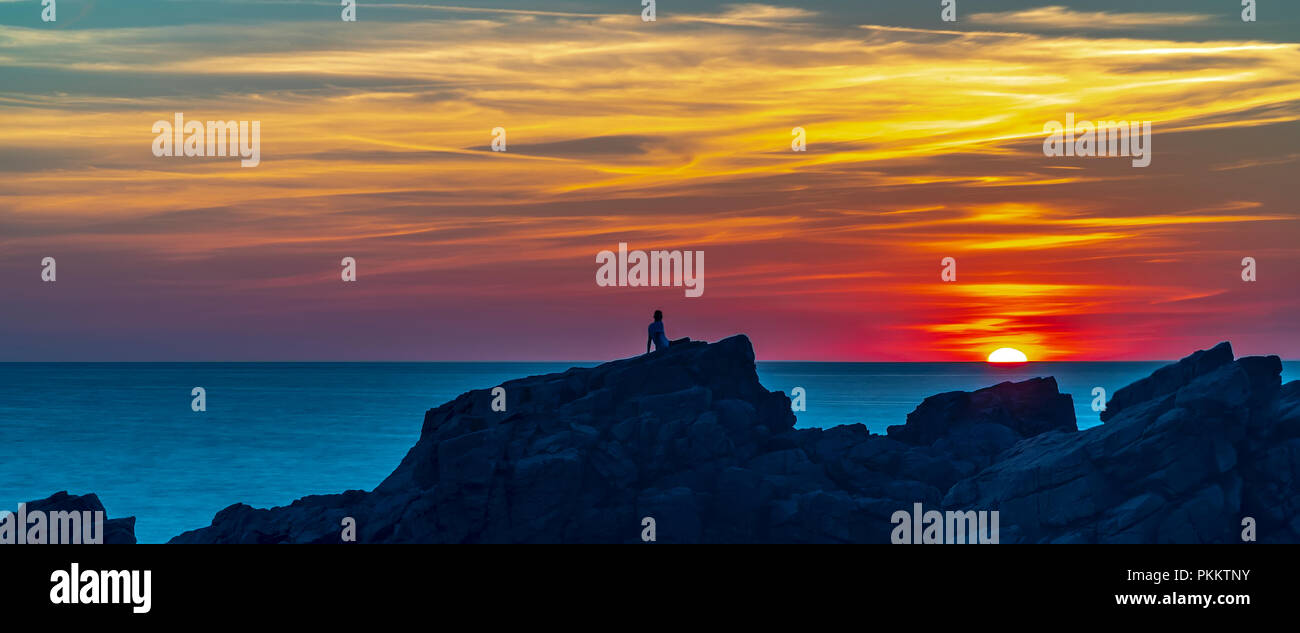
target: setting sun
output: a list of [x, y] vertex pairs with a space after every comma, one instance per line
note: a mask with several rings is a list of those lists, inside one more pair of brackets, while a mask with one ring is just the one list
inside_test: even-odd
[[988, 362], [993, 363], [1022, 363], [1028, 360], [1025, 354], [1018, 350], [1011, 348], [999, 348], [991, 353], [988, 357]]

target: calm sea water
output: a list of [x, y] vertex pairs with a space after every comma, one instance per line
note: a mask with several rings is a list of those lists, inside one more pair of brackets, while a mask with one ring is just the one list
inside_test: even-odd
[[[162, 542], [183, 531], [207, 525], [218, 510], [238, 501], [261, 507], [280, 506], [304, 495], [372, 488], [391, 472], [418, 436], [424, 412], [471, 389], [489, 387], [509, 379], [564, 370], [574, 363], [88, 363], [0, 363], [0, 508], [15, 509], [17, 502], [41, 498], [59, 490], [97, 493], [113, 517], [135, 515], [140, 542]], [[1054, 374], [1063, 391], [1073, 394], [1080, 428], [1100, 423], [1089, 405], [1093, 386], [1105, 387], [1108, 393], [1148, 374], [1163, 363], [1042, 363], [1004, 368], [979, 363], [759, 363], [760, 378], [767, 388], [787, 392], [802, 386], [807, 394], [807, 411], [798, 414], [799, 427], [862, 423], [879, 434], [890, 424], [899, 424], [924, 397], [949, 390], [971, 390], [1004, 381]], [[192, 413], [190, 390], [196, 386], [207, 388], [207, 412]], [[1285, 363], [1284, 380], [1300, 379], [1300, 362]]]

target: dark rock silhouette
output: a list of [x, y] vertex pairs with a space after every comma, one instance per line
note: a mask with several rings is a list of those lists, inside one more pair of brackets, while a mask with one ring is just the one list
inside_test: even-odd
[[887, 433], [890, 438], [913, 444], [930, 444], [958, 432], [972, 431], [974, 427], [1000, 425], [1012, 430], [1018, 437], [1027, 437], [1051, 430], [1077, 431], [1071, 395], [1060, 393], [1054, 377], [1032, 379], [1018, 383], [1005, 382], [995, 386], [971, 392], [954, 391], [926, 398], [907, 418], [906, 425], [888, 426]]
[[1240, 542], [1244, 517], [1255, 518], [1259, 541], [1297, 542], [1300, 535], [1300, 381], [1280, 386], [1281, 361], [1275, 356], [1234, 359], [1229, 344], [1223, 343], [1210, 350], [1196, 353], [1116, 392], [1103, 415], [1104, 425], [1073, 436], [1046, 434], [1020, 443], [984, 471], [953, 486], [943, 501], [946, 507], [1001, 509], [1004, 540], [1039, 542], [1177, 543]]
[[103, 537], [103, 544], [136, 544], [137, 540], [134, 532], [135, 516], [110, 520], [103, 505], [95, 494], [71, 495], [65, 491], [60, 491], [44, 499], [26, 502], [27, 512], [40, 511], [47, 514], [55, 512], [104, 512]]
[[890, 542], [891, 514], [920, 502], [927, 509], [998, 510], [1002, 542], [1238, 542], [1243, 516], [1257, 519], [1259, 541], [1300, 541], [1300, 382], [1280, 387], [1280, 363], [1275, 356], [1234, 359], [1227, 343], [1168, 366], [1114, 394], [1102, 427], [1077, 432], [1070, 395], [1060, 394], [1054, 379], [1044, 378], [930, 397], [886, 436], [871, 435], [862, 424], [796, 431], [788, 397], [760, 386], [749, 339], [737, 336], [712, 344], [691, 341], [640, 357], [507, 382], [508, 411], [492, 412], [490, 391], [472, 391], [427, 413], [419, 440], [392, 474], [373, 491], [306, 497], [284, 507], [260, 510], [238, 503], [219, 512], [210, 526], [178, 535], [173, 543], [339, 543], [345, 516], [356, 520], [357, 542], [640, 542], [643, 517], [655, 518], [657, 542]]

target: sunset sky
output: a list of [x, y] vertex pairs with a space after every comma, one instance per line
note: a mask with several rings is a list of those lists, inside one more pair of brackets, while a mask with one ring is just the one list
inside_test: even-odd
[[[651, 311], [663, 309], [669, 336], [710, 339], [749, 333], [760, 360], [979, 361], [998, 346], [1020, 348], [1034, 361], [1172, 359], [1228, 339], [1240, 353], [1300, 358], [1300, 2], [1260, 0], [1258, 23], [1242, 23], [1239, 0], [1109, 1], [959, 1], [957, 23], [939, 21], [939, 0], [734, 3], [660, 0], [655, 23], [642, 22], [640, 0], [477, 0], [464, 6], [358, 1], [358, 22], [342, 23], [338, 1], [58, 1], [57, 23], [41, 23], [39, 0], [0, 0], [0, 361], [127, 360], [602, 360], [643, 352]], [[681, 288], [606, 288], [595, 285], [596, 254], [621, 242], [633, 249], [701, 250], [706, 261], [704, 296], [688, 299]], [[190, 119], [261, 121], [261, 165], [242, 169], [237, 158], [154, 157], [152, 124], [177, 112]], [[1152, 121], [1153, 163], [1135, 169], [1128, 158], [1050, 158], [1043, 155], [1043, 125], [1072, 113], [1080, 120]], [[340, 281], [343, 257], [357, 258], [359, 281]], [[58, 281], [41, 282], [41, 259], [56, 257]], [[791, 128], [807, 130], [807, 153], [791, 152]], [[1241, 281], [1242, 257], [1256, 258], [1259, 281]], [[957, 258], [957, 282], [939, 280], [944, 257]], [[489, 150], [495, 126], [507, 130], [508, 152]]]

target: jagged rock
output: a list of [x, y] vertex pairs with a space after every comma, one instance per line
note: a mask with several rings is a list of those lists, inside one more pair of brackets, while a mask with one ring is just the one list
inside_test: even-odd
[[1287, 440], [1287, 414], [1295, 412], [1297, 394], [1292, 382], [1284, 393], [1280, 386], [1281, 363], [1277, 357], [1249, 357], [1233, 361], [1231, 347], [1227, 343], [1197, 353], [1118, 391], [1106, 411], [1107, 424], [1072, 436], [1048, 435], [1022, 442], [982, 472], [953, 486], [944, 499], [946, 507], [1000, 509], [1003, 522], [1018, 525], [1023, 540], [1033, 542], [1239, 542], [1244, 517], [1256, 518], [1260, 541], [1295, 542], [1300, 536], [1291, 524], [1300, 508], [1300, 489], [1295, 485], [1294, 448]]
[[1016, 440], [1054, 430], [1077, 432], [1071, 395], [1060, 393], [1054, 377], [1032, 379], [1018, 383], [1007, 382], [972, 392], [949, 392], [926, 398], [907, 418], [907, 424], [887, 427], [888, 437], [912, 444], [932, 444], [958, 430], [965, 431], [968, 440], [986, 439], [1000, 445], [1009, 437], [999, 426], [1012, 431]]
[[[91, 513], [102, 512], [104, 517], [102, 539], [102, 544], [136, 544], [137, 540], [134, 531], [135, 517], [112, 519], [107, 518], [107, 512], [98, 497], [94, 493], [83, 495], [71, 495], [66, 491], [60, 491], [46, 498], [24, 503], [28, 513], [39, 511], [48, 515], [55, 512], [87, 512]], [[83, 534], [87, 533], [83, 525]]]
[[760, 386], [749, 339], [737, 336], [716, 343], [684, 342], [645, 356], [507, 382], [508, 411], [492, 412], [488, 390], [474, 390], [427, 412], [419, 439], [393, 473], [374, 490], [303, 498], [286, 507], [264, 510], [237, 504], [219, 512], [210, 526], [174, 537], [177, 543], [338, 543], [344, 516], [356, 520], [358, 542], [640, 542], [645, 517], [655, 518], [657, 542], [890, 542], [892, 513], [914, 507], [999, 511], [1002, 542], [1234, 542], [1244, 515], [1258, 519], [1260, 540], [1296, 541], [1300, 534], [1300, 385], [1280, 385], [1280, 362], [1275, 357], [1234, 359], [1227, 343], [1193, 355], [1114, 393], [1102, 426], [1078, 432], [1071, 400], [1050, 377], [932, 396], [885, 436], [872, 435], [861, 425], [795, 430], [788, 397]]
[[1229, 343], [1223, 342], [1211, 349], [1198, 351], [1176, 363], [1158, 369], [1149, 376], [1116, 391], [1099, 417], [1106, 422], [1133, 404], [1151, 401], [1163, 396], [1173, 394], [1197, 378], [1233, 361], [1233, 354]]

